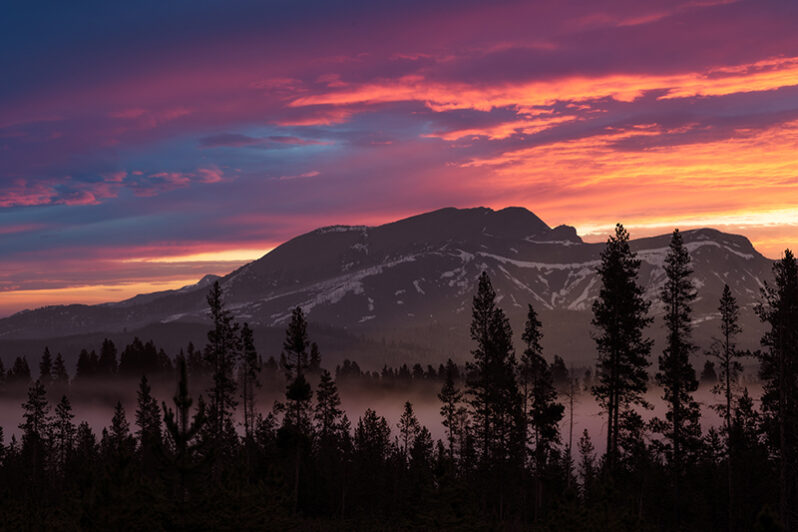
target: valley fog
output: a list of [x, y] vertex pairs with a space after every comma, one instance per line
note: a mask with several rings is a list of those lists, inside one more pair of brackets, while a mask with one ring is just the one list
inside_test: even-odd
[[[437, 397], [441, 385], [436, 382], [414, 382], [405, 387], [385, 387], [344, 382], [339, 385], [341, 406], [354, 428], [366, 409], [370, 408], [387, 420], [394, 436], [398, 435], [397, 425], [406, 401], [411, 402], [419, 422], [429, 430], [433, 438], [445, 441], [445, 430], [440, 413], [441, 404]], [[76, 424], [86, 420], [99, 439], [104, 428], [110, 425], [116, 401], [122, 401], [131, 430], [135, 432], [136, 393], [138, 381], [127, 379], [120, 382], [96, 382], [67, 397], [72, 401]], [[558, 391], [558, 400], [565, 408], [563, 419], [560, 423], [561, 444], [563, 448], [568, 445], [569, 433], [573, 438], [573, 453], [576, 458], [576, 445], [584, 430], [588, 430], [598, 455], [602, 454], [606, 445], [606, 421], [601, 408], [590, 391], [581, 383], [574, 389], [573, 416], [567, 389]], [[0, 396], [0, 422], [7, 445], [12, 436], [20, 437], [19, 425], [23, 420], [22, 404], [27, 397], [19, 387]], [[712, 406], [722, 403], [722, 397], [713, 393], [711, 384], [702, 383], [693, 395], [701, 408], [701, 425], [704, 433], [711, 428], [722, 428], [722, 419]], [[636, 409], [647, 422], [656, 417], [664, 418], [666, 410], [661, 387], [652, 386], [644, 396], [653, 409]], [[257, 392], [256, 412], [265, 416], [272, 411], [275, 401], [285, 400], [283, 387], [261, 387]], [[172, 409], [175, 384], [160, 380], [152, 383], [154, 395], [159, 403], [163, 402]], [[745, 387], [758, 408], [761, 385], [752, 375], [743, 375], [738, 385], [740, 392]], [[200, 393], [207, 398], [206, 390], [196, 387], [192, 387], [195, 408]], [[52, 411], [58, 399], [48, 392], [48, 400]], [[243, 432], [243, 423], [238, 412], [237, 425], [239, 432]], [[657, 439], [657, 434], [648, 433], [648, 438]]]

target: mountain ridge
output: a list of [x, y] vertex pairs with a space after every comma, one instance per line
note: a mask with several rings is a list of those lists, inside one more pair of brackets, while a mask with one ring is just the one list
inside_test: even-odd
[[[205, 288], [216, 279], [222, 284], [227, 304], [239, 320], [265, 327], [281, 327], [294, 307], [303, 306], [311, 321], [371, 338], [396, 339], [410, 337], [426, 348], [442, 352], [467, 346], [468, 309], [479, 272], [489, 271], [500, 300], [515, 328], [522, 325], [526, 303], [534, 304], [549, 322], [547, 338], [554, 350], [575, 356], [588, 349], [590, 304], [599, 290], [595, 271], [604, 243], [585, 243], [572, 227], [563, 225], [552, 228], [529, 210], [517, 206], [496, 210], [483, 207], [459, 209], [447, 207], [378, 226], [326, 226], [292, 238], [265, 255], [221, 277], [206, 276], [199, 283], [175, 290], [139, 295], [124, 301], [93, 306], [55, 306], [19, 313], [0, 321], [0, 339], [45, 338], [68, 334], [131, 331], [154, 323], [205, 322]], [[712, 321], [723, 284], [729, 283], [747, 314], [744, 321], [753, 326], [752, 310], [765, 280], [769, 278], [772, 261], [761, 255], [746, 237], [706, 228], [682, 232], [692, 258], [699, 297], [695, 304], [695, 318], [699, 324]], [[630, 243], [642, 262], [640, 277], [655, 316], [661, 311], [657, 295], [664, 278], [662, 268], [670, 234], [635, 239]], [[710, 331], [700, 326], [699, 339], [708, 340]], [[578, 334], [566, 331], [567, 324], [581, 329]]]

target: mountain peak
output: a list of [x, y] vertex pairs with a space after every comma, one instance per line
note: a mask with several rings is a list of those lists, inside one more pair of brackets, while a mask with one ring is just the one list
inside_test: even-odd
[[[485, 207], [463, 208], [447, 207], [378, 226], [328, 226], [291, 239], [260, 258], [219, 279], [227, 301], [237, 318], [262, 327], [281, 327], [294, 308], [301, 307], [313, 322], [378, 337], [413, 338], [448, 353], [453, 349], [468, 352], [468, 344], [452, 345], [454, 331], [467, 331], [468, 311], [479, 274], [487, 270], [505, 311], [514, 324], [523, 324], [526, 304], [531, 302], [545, 314], [555, 351], [577, 356], [591, 348], [589, 336], [575, 340], [560, 327], [572, 319], [583, 320], [588, 331], [590, 304], [600, 288], [594, 271], [605, 243], [583, 243], [572, 226], [560, 225], [553, 228], [524, 207], [510, 207], [497, 210]], [[0, 339], [40, 337], [127, 330], [158, 324], [205, 322], [207, 318], [205, 293], [216, 277], [207, 276], [194, 285], [175, 290], [142, 295], [122, 302], [89, 307], [52, 307], [0, 320]], [[770, 276], [771, 262], [759, 254], [745, 237], [708, 229], [696, 229], [683, 232], [701, 295], [695, 306], [696, 319], [711, 320], [724, 284], [730, 285], [742, 308], [751, 309], [759, 297], [761, 284]], [[640, 278], [650, 299], [657, 302], [670, 233], [631, 241], [642, 262]]]
[[470, 239], [477, 237], [490, 237], [502, 239], [532, 239], [548, 241], [560, 239], [581, 242], [574, 230], [570, 232], [561, 230], [555, 235], [550, 234], [554, 231], [534, 213], [523, 207], [508, 207], [498, 210], [481, 207], [463, 208], [448, 207], [413, 216], [374, 228], [394, 233], [407, 230], [412, 231], [429, 239], [438, 241]]

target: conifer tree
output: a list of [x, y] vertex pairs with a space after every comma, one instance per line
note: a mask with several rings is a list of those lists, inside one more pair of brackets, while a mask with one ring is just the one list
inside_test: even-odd
[[522, 388], [523, 398], [524, 425], [525, 441], [529, 441], [530, 437], [529, 433], [530, 425], [529, 417], [530, 389], [535, 369], [539, 369], [540, 363], [547, 366], [542, 354], [543, 349], [541, 344], [542, 336], [541, 328], [542, 324], [539, 320], [533, 306], [529, 303], [528, 307], [526, 323], [522, 338], [525, 348], [520, 360], [519, 369], [519, 374]]
[[115, 344], [107, 338], [105, 338], [102, 343], [100, 355], [98, 361], [98, 374], [106, 377], [115, 375], [118, 369], [117, 354], [117, 350]]
[[385, 418], [377, 415], [375, 411], [369, 408], [358, 421], [354, 434], [354, 442], [355, 450], [360, 457], [361, 463], [366, 467], [379, 465], [386, 459], [390, 450], [390, 428]]
[[135, 445], [135, 442], [130, 431], [130, 425], [127, 420], [124, 408], [120, 400], [116, 402], [110, 428], [107, 432], [106, 445], [106, 450], [112, 458], [123, 464], [132, 456]]
[[552, 364], [550, 366], [550, 371], [552, 375], [553, 382], [556, 387], [562, 387], [567, 386], [570, 380], [570, 373], [566, 366], [563, 358], [558, 355], [554, 355]]
[[66, 369], [65, 364], [63, 357], [60, 352], [56, 356], [55, 360], [53, 364], [52, 373], [53, 380], [58, 383], [62, 385], [67, 385], [69, 381], [69, 375]]
[[485, 497], [483, 504], [494, 508], [499, 518], [503, 518], [508, 496], [516, 496], [507, 489], [509, 476], [518, 474], [523, 468], [525, 451], [522, 397], [516, 379], [517, 368], [510, 325], [504, 313], [495, 303], [496, 296], [487, 273], [483, 272], [480, 276], [472, 310], [471, 337], [476, 345], [472, 351], [473, 361], [466, 365], [467, 376], [466, 383], [478, 447], [478, 467], [485, 485], [481, 487]]
[[142, 376], [137, 393], [137, 408], [135, 414], [135, 420], [137, 428], [136, 435], [139, 442], [139, 450], [142, 466], [147, 472], [152, 472], [156, 465], [157, 454], [160, 450], [162, 445], [162, 432], [160, 410], [157, 401], [152, 395], [150, 386], [146, 376]]
[[409, 451], [409, 464], [412, 470], [418, 471], [429, 469], [432, 459], [434, 444], [431, 434], [427, 427], [419, 425], [417, 432]]
[[522, 401], [515, 378], [516, 364], [512, 342], [512, 332], [505, 314], [495, 303], [496, 296], [487, 273], [483, 272], [479, 279], [477, 293], [473, 298], [471, 337], [476, 344], [472, 352], [474, 361], [467, 364], [467, 391], [473, 412], [473, 418], [480, 445], [481, 461], [486, 463], [507, 458], [517, 453], [519, 443], [523, 443], [523, 433], [520, 440], [513, 439], [513, 430], [520, 424], [522, 412]]
[[795, 526], [793, 513], [798, 495], [798, 428], [798, 263], [789, 248], [782, 259], [773, 265], [774, 284], [765, 286], [763, 292], [764, 300], [757, 309], [760, 319], [768, 325], [769, 329], [762, 338], [762, 344], [765, 349], [761, 354], [760, 376], [763, 381], [762, 407], [768, 444], [778, 459], [779, 469], [779, 508], [782, 525], [788, 530]]
[[596, 376], [598, 381], [592, 388], [592, 392], [601, 406], [606, 412], [607, 426], [606, 463], [609, 471], [614, 471], [617, 461], [621, 413], [635, 405], [645, 406], [644, 395], [647, 388], [649, 357], [652, 341], [644, 337], [644, 330], [652, 321], [647, 315], [650, 303], [643, 299], [644, 290], [637, 280], [641, 262], [629, 246], [629, 234], [621, 224], [617, 224], [614, 235], [609, 238], [601, 256], [601, 263], [597, 270], [601, 283], [600, 292], [592, 307], [593, 313], [592, 325], [596, 328], [595, 340], [598, 356]]
[[11, 369], [9, 371], [9, 376], [8, 381], [10, 382], [28, 385], [31, 381], [31, 374], [29, 366], [25, 357], [16, 357]]
[[529, 429], [525, 428], [525, 440], [531, 440], [533, 447], [535, 482], [535, 504], [536, 516], [542, 506], [543, 496], [543, 477], [552, 448], [560, 441], [559, 423], [563, 416], [564, 406], [556, 402], [557, 395], [551, 370], [542, 354], [540, 322], [531, 303], [528, 307], [527, 320], [522, 338], [525, 343], [525, 348], [521, 361], [521, 375], [524, 380], [525, 400], [528, 395], [528, 403], [525, 403], [525, 417]]
[[95, 350], [93, 348], [89, 354], [89, 358], [90, 376], [96, 376], [98, 373], [99, 362], [99, 358]]
[[97, 453], [97, 441], [96, 437], [87, 421], [82, 421], [77, 428], [75, 442], [75, 453], [78, 458], [78, 463], [90, 463]]
[[595, 462], [595, 448], [590, 437], [588, 430], [584, 429], [583, 433], [578, 442], [578, 447], [580, 459], [579, 468], [582, 479], [582, 491], [583, 497], [587, 498], [591, 489], [595, 476], [596, 471]]
[[205, 405], [200, 395], [196, 412], [192, 417], [191, 410], [193, 400], [189, 394], [187, 372], [187, 365], [185, 360], [178, 360], [178, 389], [173, 399], [174, 409], [167, 407], [166, 402], [162, 403], [163, 418], [167, 434], [170, 439], [172, 452], [167, 458], [169, 464], [177, 475], [177, 497], [181, 516], [185, 511], [185, 506], [188, 494], [188, 480], [198, 463], [198, 456], [201, 444], [198, 440], [198, 435], [207, 421]]
[[44, 466], [44, 457], [50, 442], [52, 428], [51, 423], [50, 408], [47, 402], [45, 388], [38, 379], [28, 390], [27, 402], [23, 404], [23, 423], [18, 426], [22, 431], [22, 441], [23, 451], [30, 460], [31, 470], [35, 476]]
[[253, 333], [248, 324], [244, 323], [241, 329], [241, 346], [242, 358], [240, 370], [241, 393], [244, 419], [244, 433], [247, 440], [251, 439], [254, 430], [255, 416], [254, 403], [255, 405], [255, 388], [259, 386], [258, 375], [261, 369], [257, 352], [255, 347]]
[[369, 408], [358, 421], [354, 431], [353, 442], [353, 459], [354, 465], [353, 478], [353, 487], [355, 492], [351, 498], [353, 503], [348, 506], [359, 505], [366, 508], [376, 508], [385, 504], [384, 495], [388, 487], [389, 480], [387, 466], [388, 458], [395, 450], [391, 443], [391, 431], [388, 423], [384, 417], [380, 416], [373, 410]]
[[80, 351], [76, 367], [75, 380], [84, 380], [91, 377], [95, 374], [96, 367], [93, 363], [91, 356], [86, 348], [85, 348]]
[[55, 408], [55, 415], [52, 428], [53, 432], [53, 448], [55, 455], [55, 460], [59, 470], [63, 470], [74, 448], [77, 429], [72, 421], [75, 417], [70, 403], [66, 396], [63, 396]]
[[213, 325], [212, 329], [207, 333], [208, 343], [205, 349], [205, 360], [212, 372], [213, 384], [209, 391], [210, 397], [210, 410], [207, 427], [211, 441], [216, 445], [220, 445], [221, 440], [232, 424], [232, 418], [237, 402], [235, 398], [236, 383], [234, 377], [235, 366], [240, 348], [240, 339], [238, 333], [238, 325], [234, 323], [232, 314], [224, 305], [220, 283], [215, 281], [207, 297], [210, 315]]
[[459, 426], [458, 421], [458, 412], [461, 408], [460, 403], [463, 397], [462, 392], [455, 386], [455, 376], [457, 369], [453, 361], [449, 358], [445, 367], [445, 381], [438, 395], [438, 399], [442, 402], [440, 413], [443, 419], [442, 424], [446, 429], [448, 445], [449, 455], [450, 460], [454, 460], [454, 447], [457, 436]]
[[297, 306], [292, 313], [283, 345], [285, 360], [284, 366], [288, 379], [286, 391], [286, 398], [288, 402], [288, 412], [284, 420], [284, 426], [295, 440], [294, 488], [293, 492], [294, 512], [298, 511], [299, 497], [300, 470], [303, 444], [311, 431], [309, 415], [309, 410], [312, 393], [311, 388], [305, 377], [305, 372], [308, 368], [308, 352], [309, 342], [307, 334], [307, 323], [301, 308]]
[[52, 357], [48, 347], [46, 346], [39, 365], [39, 379], [45, 386], [49, 385], [52, 379]]
[[729, 530], [733, 528], [734, 522], [732, 511], [734, 503], [734, 491], [733, 472], [735, 456], [733, 447], [732, 424], [733, 405], [736, 401], [734, 387], [742, 367], [739, 359], [745, 354], [736, 347], [736, 338], [742, 331], [739, 322], [739, 307], [727, 283], [724, 287], [719, 306], [721, 336], [713, 342], [709, 355], [718, 360], [720, 375], [717, 383], [713, 388], [713, 392], [722, 396], [725, 402], [719, 408], [725, 422], [726, 444], [726, 451], [729, 516]]
[[321, 442], [329, 442], [336, 433], [340, 425], [341, 417], [344, 413], [341, 409], [341, 403], [337, 388], [329, 371], [325, 369], [321, 371], [319, 384], [316, 393], [316, 403], [314, 419], [316, 423], [315, 428]]
[[314, 412], [317, 458], [318, 468], [322, 474], [321, 491], [327, 495], [323, 499], [331, 512], [338, 508], [342, 511], [345, 506], [346, 494], [345, 478], [350, 452], [350, 444], [349, 423], [341, 408], [341, 402], [336, 385], [329, 371], [322, 368], [320, 375], [320, 379], [316, 392], [316, 403]]
[[401, 449], [406, 463], [409, 459], [409, 452], [421, 428], [421, 426], [416, 417], [411, 403], [407, 400], [404, 405], [404, 409], [397, 425], [400, 435]]
[[673, 233], [665, 261], [666, 282], [661, 291], [661, 298], [665, 308], [666, 342], [665, 348], [659, 359], [659, 371], [656, 376], [658, 382], [663, 388], [665, 400], [668, 406], [665, 422], [658, 421], [656, 425], [669, 443], [670, 464], [674, 486], [674, 515], [677, 527], [680, 519], [680, 478], [683, 474], [686, 456], [694, 452], [700, 441], [699, 407], [691, 394], [699, 387], [695, 372], [689, 358], [696, 348], [692, 341], [691, 304], [697, 296], [691, 279], [692, 272], [688, 250], [684, 245], [681, 233], [676, 229]]
[[289, 403], [288, 422], [301, 432], [307, 433], [308, 425], [308, 409], [312, 394], [311, 388], [305, 377], [305, 373], [308, 368], [308, 352], [309, 342], [307, 332], [307, 323], [301, 308], [297, 307], [293, 310], [283, 345], [285, 360], [284, 366], [288, 377], [288, 383], [286, 391], [286, 397]]

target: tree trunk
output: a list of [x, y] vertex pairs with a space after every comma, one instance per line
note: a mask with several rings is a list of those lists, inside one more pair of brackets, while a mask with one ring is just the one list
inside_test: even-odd
[[301, 456], [299, 442], [297, 437], [296, 448], [295, 474], [293, 494], [294, 510], [294, 514], [298, 514], [298, 501], [299, 491], [300, 469], [300, 458]]

